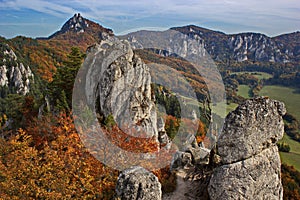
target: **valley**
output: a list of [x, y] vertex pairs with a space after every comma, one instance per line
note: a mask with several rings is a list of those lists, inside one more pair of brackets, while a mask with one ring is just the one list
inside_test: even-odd
[[[285, 103], [288, 113], [292, 114], [299, 122], [300, 118], [300, 95], [298, 92], [298, 88], [288, 87], [277, 85], [265, 85], [260, 89], [259, 94], [261, 96], [266, 96], [275, 99], [279, 100]], [[298, 170], [300, 170], [300, 143], [292, 139], [287, 135], [285, 134], [283, 139], [279, 143], [284, 143], [290, 146], [290, 152], [280, 152], [282, 162], [294, 166]], [[272, 78], [272, 75], [267, 73], [261, 72], [237, 72], [231, 74], [250, 74], [258, 78], [258, 81], [265, 80]], [[241, 96], [244, 98], [251, 98], [249, 94], [251, 94], [251, 90], [250, 86], [246, 85], [239, 85], [237, 89], [238, 90], [237, 95]]]
[[[112, 199], [115, 194], [115, 184], [120, 172], [93, 157], [96, 151], [88, 152], [80, 141], [79, 131], [75, 128], [73, 114], [80, 113], [85, 117], [80, 123], [89, 124], [95, 114], [106, 135], [114, 140], [116, 145], [131, 151], [137, 151], [137, 145], [140, 151], [155, 151], [159, 145], [169, 145], [169, 138], [174, 138], [182, 124], [187, 129], [193, 127], [198, 119], [195, 136], [196, 146], [211, 147], [221, 126], [212, 128], [213, 135], [205, 137], [212, 117], [218, 122], [223, 120], [229, 112], [235, 110], [237, 106], [253, 96], [267, 96], [285, 103], [290, 121], [285, 120], [286, 126], [294, 134], [295, 138], [286, 135], [278, 142], [289, 144], [290, 152], [280, 152], [282, 162], [293, 166], [300, 172], [300, 143], [295, 140], [300, 133], [298, 125], [300, 118], [300, 71], [299, 67], [300, 57], [299, 45], [300, 31], [272, 37], [259, 33], [245, 33], [229, 34], [192, 25], [171, 28], [166, 31], [140, 31], [116, 37], [112, 30], [85, 18], [76, 13], [56, 32], [47, 37], [34, 39], [21, 36], [10, 39], [0, 38], [0, 177], [0, 187], [5, 193], [4, 198], [8, 199], [13, 196], [21, 198], [20, 194], [26, 193], [28, 198], [38, 197], [42, 199], [58, 199], [65, 195], [69, 198], [79, 198]], [[126, 56], [122, 55], [111, 61], [105, 72], [101, 71], [105, 76], [97, 86], [89, 84], [97, 93], [94, 102], [95, 113], [78, 103], [73, 105], [72, 98], [85, 96], [89, 90], [81, 88], [76, 96], [72, 95], [74, 84], [89, 79], [83, 76], [76, 79], [77, 72], [82, 73], [82, 64], [86, 58], [95, 68], [94, 79], [102, 66], [100, 59], [93, 63], [89, 55], [94, 52], [99, 55], [114, 51], [113, 45], [122, 38], [130, 41], [124, 45], [118, 42], [118, 49], [126, 49]], [[136, 125], [152, 129], [153, 134], [149, 140], [145, 140], [129, 137], [123, 130], [119, 129], [112, 113], [117, 112], [119, 117], [125, 98], [129, 101]], [[154, 172], [162, 184], [163, 191], [173, 191], [176, 186], [173, 175], [168, 166]], [[180, 44], [174, 43], [167, 49], [159, 49], [143, 47], [141, 42], [144, 38], [150, 44], [166, 42], [165, 34], [169, 31]], [[187, 59], [195, 57], [195, 52], [205, 58], [202, 64], [207, 62], [218, 69], [218, 74], [202, 65], [197, 68]], [[223, 93], [211, 97], [209, 89], [224, 91], [223, 83], [218, 82], [220, 74], [224, 82], [226, 94], [226, 103]], [[138, 88], [134, 98], [129, 97], [130, 84]], [[158, 134], [157, 121], [160, 116], [164, 121], [159, 129], [166, 135]], [[161, 109], [157, 115], [151, 112], [155, 106]], [[117, 157], [114, 153], [108, 155], [104, 153], [105, 159]], [[117, 87], [117, 96], [114, 92], [113, 87]], [[28, 176], [32, 182], [27, 186]], [[100, 100], [109, 99], [100, 105]], [[124, 161], [130, 156], [120, 157]], [[94, 133], [94, 127], [87, 130]], [[187, 88], [192, 87], [192, 95]], [[298, 181], [292, 177], [288, 181]], [[115, 99], [113, 105], [108, 101]], [[209, 74], [209, 81], [204, 75]], [[180, 113], [187, 113], [183, 118]], [[171, 49], [177, 50], [177, 55]], [[158, 139], [164, 142], [157, 143]], [[48, 183], [51, 178], [51, 187]]]

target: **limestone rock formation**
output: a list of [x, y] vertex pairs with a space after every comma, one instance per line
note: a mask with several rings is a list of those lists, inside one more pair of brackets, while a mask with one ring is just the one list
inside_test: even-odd
[[0, 65], [0, 87], [5, 88], [7, 88], [11, 93], [15, 93], [23, 95], [26, 95], [30, 90], [31, 84], [34, 83], [34, 76], [29, 66], [25, 66], [23, 63], [18, 60], [18, 58], [15, 53], [10, 47], [9, 45], [5, 44], [1, 44], [0, 47], [1, 51], [0, 54], [2, 58], [4, 59], [0, 62], [4, 64]]
[[278, 199], [282, 199], [283, 195], [283, 191], [281, 183], [280, 174], [280, 158], [278, 152], [277, 146], [273, 146], [264, 150], [260, 153], [248, 159], [230, 164], [224, 165], [218, 168], [216, 168], [210, 181], [208, 189], [211, 200], [217, 199], [215, 200], [227, 199], [225, 200], [234, 199]]
[[91, 35], [89, 36], [95, 36], [93, 37], [102, 39], [101, 36], [102, 33], [105, 33], [111, 36], [114, 35], [112, 30], [110, 29], [105, 28], [98, 24], [83, 17], [80, 13], [77, 13], [65, 23], [64, 24], [59, 31], [56, 32], [50, 36], [49, 37], [48, 39], [56, 38], [62, 35], [70, 33], [81, 34], [85, 32], [86, 32]]
[[95, 105], [96, 103], [94, 96], [98, 96], [99, 104], [99, 112], [106, 117], [111, 114], [113, 115], [120, 128], [129, 128], [125, 131], [131, 135], [130, 131], [133, 127], [137, 130], [144, 129], [131, 134], [146, 134], [144, 135], [132, 135], [138, 137], [151, 137], [158, 138], [157, 121], [154, 99], [152, 99], [151, 90], [151, 78], [148, 67], [132, 50], [128, 42], [119, 40], [115, 38], [110, 38], [104, 41], [89, 50], [89, 57], [86, 62], [90, 62], [88, 75], [89, 78], [86, 90], [87, 96], [90, 97], [91, 104]]
[[194, 141], [190, 142], [190, 144], [184, 147], [183, 151], [177, 151], [173, 157], [171, 164], [171, 168], [172, 170], [177, 169], [182, 169], [197, 165], [206, 165], [209, 163], [210, 151], [210, 150], [204, 147], [200, 147], [197, 142], [195, 138], [194, 137]]
[[282, 138], [284, 129], [282, 117], [286, 111], [283, 103], [263, 97], [248, 100], [242, 104], [234, 111], [227, 116], [224, 127], [217, 144], [218, 150], [223, 165], [215, 169], [210, 181], [208, 188], [209, 195], [212, 200], [217, 199], [283, 199], [283, 191], [281, 183], [280, 170], [281, 163], [276, 142]]
[[171, 29], [181, 32], [192, 37], [198, 36], [202, 44], [204, 44], [205, 48], [211, 57], [215, 60], [222, 60], [231, 59], [235, 60], [239, 62], [247, 61], [274, 62], [286, 63], [287, 62], [299, 61], [299, 43], [295, 43], [294, 41], [297, 41], [300, 36], [300, 31], [288, 34], [281, 35], [276, 37], [269, 37], [263, 34], [259, 33], [250, 33], [226, 34], [218, 31], [214, 31], [192, 25], [187, 26], [179, 27], [175, 27]]
[[192, 157], [191, 153], [185, 152], [177, 151], [173, 157], [172, 163], [171, 164], [171, 168], [172, 170], [177, 169], [182, 169], [187, 167], [191, 167], [192, 165]]
[[217, 143], [218, 153], [222, 158], [223, 163], [231, 163], [246, 159], [261, 152], [263, 150], [276, 143], [280, 139], [283, 137], [284, 129], [284, 124], [282, 118], [286, 111], [283, 103], [266, 98], [260, 97], [252, 100], [248, 100], [242, 104], [234, 111], [229, 114], [226, 119], [222, 134], [220, 136]]
[[122, 200], [160, 200], [162, 197], [161, 185], [156, 176], [142, 167], [132, 167], [122, 172], [119, 176], [116, 188], [117, 197]]

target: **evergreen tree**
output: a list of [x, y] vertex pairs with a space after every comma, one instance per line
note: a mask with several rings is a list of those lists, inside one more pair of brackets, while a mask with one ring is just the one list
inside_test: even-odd
[[58, 68], [56, 74], [54, 75], [52, 83], [50, 85], [50, 89], [52, 98], [52, 102], [54, 103], [56, 109], [60, 110], [59, 111], [63, 110], [68, 111], [71, 109], [72, 99], [72, 94], [74, 82], [78, 71], [81, 66], [82, 62], [83, 64], [83, 59], [86, 55], [82, 53], [78, 47], [72, 47], [71, 52], [68, 54], [67, 59], [64, 63], [64, 66]]

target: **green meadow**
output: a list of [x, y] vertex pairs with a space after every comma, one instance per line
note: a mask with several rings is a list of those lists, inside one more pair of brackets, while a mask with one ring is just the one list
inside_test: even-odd
[[256, 78], [260, 80], [264, 79], [268, 79], [273, 77], [273, 75], [268, 73], [263, 72], [259, 72], [255, 71], [256, 72], [250, 72], [247, 71], [243, 72], [234, 72], [230, 74], [238, 74], [236, 75], [240, 74], [244, 74], [247, 73], [252, 75], [256, 77]]
[[292, 140], [289, 136], [285, 134], [283, 138], [280, 142], [288, 143], [291, 149], [289, 153], [285, 152], [280, 152], [280, 155], [282, 163], [285, 163], [289, 165], [293, 165], [299, 172], [300, 170], [300, 143], [294, 140]]
[[298, 121], [300, 121], [300, 93], [296, 93], [296, 89], [288, 87], [278, 86], [264, 86], [260, 92], [259, 94], [262, 96], [267, 96], [273, 99], [279, 100], [285, 103], [287, 109], [287, 113], [288, 112], [297, 118]]
[[[294, 116], [300, 121], [300, 94], [295, 92], [297, 91], [293, 88], [280, 86], [264, 86], [260, 92], [261, 97], [262, 96], [267, 96], [273, 99], [279, 100], [285, 103], [288, 112]], [[285, 134], [283, 138], [280, 142], [284, 142], [288, 144], [289, 145], [291, 149], [289, 153], [284, 152], [280, 152], [280, 156], [283, 163], [285, 163], [289, 165], [293, 165], [299, 172], [300, 170], [300, 143], [296, 141], [291, 139], [288, 135]]]
[[239, 84], [238, 89], [237, 95], [241, 96], [245, 98], [250, 98], [249, 94], [250, 88], [248, 85], [240, 85]]

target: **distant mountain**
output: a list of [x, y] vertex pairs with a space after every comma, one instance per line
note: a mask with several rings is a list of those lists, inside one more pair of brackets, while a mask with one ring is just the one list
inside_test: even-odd
[[63, 24], [62, 28], [58, 31], [46, 38], [37, 38], [40, 42], [52, 47], [56, 49], [61, 52], [68, 52], [72, 46], [78, 46], [81, 50], [85, 52], [88, 47], [96, 43], [98, 43], [102, 40], [110, 36], [113, 36], [114, 34], [112, 30], [108, 28], [105, 28], [97, 23], [89, 20], [83, 17], [82, 17], [80, 13], [76, 14]]
[[[215, 61], [226, 63], [233, 61], [241, 64], [245, 61], [256, 62], [262, 62], [291, 63], [296, 66], [300, 59], [300, 32], [286, 34], [271, 38], [265, 35], [258, 33], [252, 33], [228, 34], [203, 28], [193, 25], [170, 28], [187, 35], [187, 39], [195, 37], [200, 40], [200, 43]], [[18, 37], [7, 40], [3, 38], [0, 40], [0, 44], [7, 45], [15, 52], [22, 56], [24, 61], [29, 65], [33, 72], [44, 80], [51, 81], [53, 72], [54, 74], [57, 67], [62, 66], [67, 54], [70, 52], [71, 47], [76, 46], [80, 48], [82, 52], [85, 52], [89, 46], [93, 45], [110, 36], [114, 35], [113, 31], [85, 18], [78, 13], [64, 23], [60, 30], [46, 38], [40, 38], [34, 39], [22, 37]], [[142, 37], [147, 37], [148, 31], [139, 31], [141, 32], [131, 33], [126, 36], [127, 38], [137, 34], [143, 34]]]
[[194, 25], [189, 25], [187, 26], [170, 28], [190, 36], [198, 35], [203, 42], [207, 51], [212, 57], [213, 59], [223, 61], [230, 60], [234, 60], [240, 62], [246, 61], [263, 62], [278, 62], [282, 63], [293, 62], [300, 62], [300, 32], [297, 32], [278, 36], [272, 38], [260, 33], [247, 33], [231, 34], [227, 34], [220, 32], [202, 28]]
[[[26, 94], [29, 90], [29, 82], [27, 81], [22, 84], [20, 80], [27, 80], [24, 74], [16, 76], [19, 78], [13, 78], [13, 72], [17, 75], [18, 71], [23, 72], [23, 68], [27, 70], [27, 68], [31, 70], [34, 75], [38, 75], [35, 78], [39, 77], [43, 80], [52, 82], [52, 76], [55, 72], [57, 67], [62, 66], [67, 57], [67, 54], [70, 52], [71, 48], [75, 46], [80, 48], [82, 52], [86, 52], [88, 47], [95, 44], [108, 37], [114, 35], [113, 31], [83, 17], [79, 14], [75, 14], [72, 18], [65, 22], [61, 29], [50, 36], [46, 38], [42, 38], [32, 39], [21, 36], [11, 39], [0, 38], [0, 87], [2, 87], [1, 92], [6, 85], [14, 93]], [[13, 55], [16, 54], [18, 58], [8, 58], [9, 55]], [[6, 52], [15, 52], [9, 54]], [[11, 80], [18, 80], [17, 82]]]
[[280, 46], [283, 51], [289, 54], [290, 54], [296, 58], [295, 60], [300, 61], [300, 33], [298, 30], [297, 32], [285, 34], [272, 38], [276, 43], [279, 47]]
[[105, 28], [97, 23], [94, 22], [84, 18], [79, 13], [77, 14], [76, 14], [66, 22], [65, 23], [60, 30], [48, 37], [48, 39], [65, 39], [65, 37], [64, 36], [73, 34], [77, 36], [79, 36], [84, 33], [88, 34], [92, 36], [96, 39], [102, 39], [103, 36], [104, 38], [105, 33], [109, 35], [113, 35], [113, 31], [111, 29]]
[[[178, 27], [174, 27], [170, 29], [183, 33], [188, 36], [186, 39], [188, 45], [188, 39], [198, 39], [199, 45], [203, 45], [204, 48], [214, 60], [223, 62], [234, 61], [241, 62], [245, 61], [256, 62], [268, 62], [279, 63], [300, 62], [300, 32], [298, 32], [282, 35], [272, 38], [260, 33], [250, 33], [228, 34], [203, 28], [193, 25], [187, 25], [189, 26]], [[138, 31], [133, 33], [130, 33], [121, 37], [130, 40], [135, 40], [138, 38], [149, 38], [160, 33], [159, 31]]]

